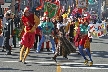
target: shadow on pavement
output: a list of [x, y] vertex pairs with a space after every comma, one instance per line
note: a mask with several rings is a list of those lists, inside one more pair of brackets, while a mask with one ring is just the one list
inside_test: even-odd
[[108, 39], [108, 36], [104, 36], [102, 37], [98, 37], [101, 39]]
[[91, 51], [93, 52], [92, 55], [94, 57], [99, 57], [104, 58], [108, 58], [108, 52], [106, 51]]
[[[91, 67], [89, 66], [87, 66], [89, 65], [79, 64], [62, 64], [64, 65], [60, 65], [62, 66], [75, 67], [82, 67], [80, 68], [86, 67]], [[99, 64], [101, 65], [95, 65], [91, 66], [92, 67], [97, 68], [108, 68], [108, 65], [103, 65]]]
[[28, 72], [29, 71], [30, 72], [35, 70], [22, 70], [20, 71], [24, 71]]
[[94, 40], [99, 41], [105, 41], [103, 40], [97, 39], [93, 39], [94, 42]]
[[19, 69], [7, 68], [0, 68], [0, 70], [19, 70]]
[[108, 43], [102, 42], [91, 42], [93, 43], [97, 43], [108, 44]]

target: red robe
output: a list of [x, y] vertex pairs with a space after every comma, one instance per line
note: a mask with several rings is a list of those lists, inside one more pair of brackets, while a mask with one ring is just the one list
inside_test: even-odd
[[30, 16], [24, 16], [22, 17], [22, 21], [24, 25], [25, 27], [26, 25], [26, 29], [27, 31], [31, 30], [35, 23], [34, 22], [34, 14], [30, 14]]
[[30, 16], [26, 17], [28, 16], [23, 16], [22, 19], [22, 21], [24, 25], [26, 28], [26, 30], [27, 32], [25, 32], [21, 40], [21, 44], [25, 46], [25, 47], [32, 48], [34, 43], [35, 37], [35, 32], [28, 32], [29, 31], [31, 30], [35, 23], [34, 20], [34, 14], [30, 14]]

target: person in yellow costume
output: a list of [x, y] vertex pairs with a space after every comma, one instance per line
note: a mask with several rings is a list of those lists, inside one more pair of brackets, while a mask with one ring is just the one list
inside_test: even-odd
[[[26, 64], [25, 60], [29, 53], [31, 48], [32, 48], [34, 43], [35, 37], [35, 31], [39, 24], [40, 24], [40, 20], [37, 16], [32, 13], [29, 12], [29, 8], [27, 6], [24, 10], [24, 15], [22, 17], [22, 21], [24, 25], [24, 31], [25, 31], [22, 37], [21, 41], [22, 47], [20, 51], [20, 58], [19, 62], [24, 62], [22, 63]], [[25, 55], [24, 56], [24, 57], [21, 56]], [[24, 52], [25, 50], [25, 54]]]

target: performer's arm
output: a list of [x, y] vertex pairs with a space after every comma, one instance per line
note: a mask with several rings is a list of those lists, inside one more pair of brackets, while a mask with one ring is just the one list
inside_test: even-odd
[[22, 16], [22, 21], [24, 25], [25, 26], [29, 26], [29, 24], [27, 20], [23, 17]]
[[34, 16], [34, 20], [36, 28], [37, 28], [40, 23], [40, 19], [35, 15]]

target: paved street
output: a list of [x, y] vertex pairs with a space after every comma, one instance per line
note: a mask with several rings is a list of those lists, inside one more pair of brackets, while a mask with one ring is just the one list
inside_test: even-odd
[[94, 65], [92, 67], [86, 66], [83, 64], [84, 61], [82, 57], [76, 53], [71, 54], [67, 57], [69, 57], [69, 60], [62, 58], [62, 56], [57, 57], [57, 59], [58, 63], [56, 63], [50, 58], [54, 55], [50, 52], [45, 51], [40, 53], [35, 53], [34, 49], [33, 51], [32, 49], [29, 55], [26, 60], [27, 64], [20, 63], [18, 62], [19, 58], [19, 54], [20, 48], [12, 48], [13, 50], [12, 49], [12, 53], [11, 57], [10, 55], [5, 55], [4, 56], [5, 52], [1, 52], [1, 47], [0, 50], [0, 72], [108, 72], [108, 37], [104, 37], [102, 38], [94, 38], [92, 43], [91, 44], [91, 48], [92, 52], [91, 50], [93, 61], [94, 61]]

